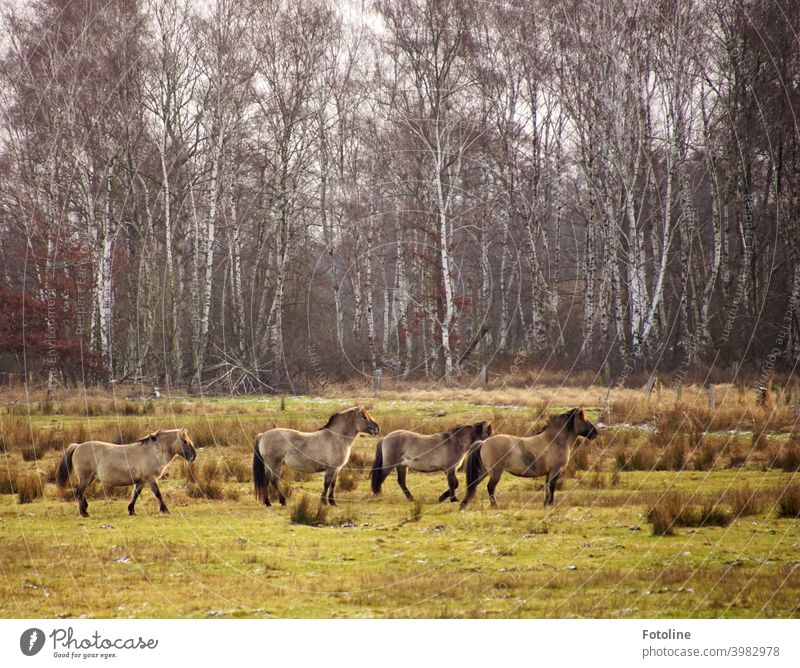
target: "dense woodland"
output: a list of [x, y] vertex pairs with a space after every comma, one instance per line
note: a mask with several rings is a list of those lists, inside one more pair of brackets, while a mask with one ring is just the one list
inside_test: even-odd
[[387, 0], [347, 4], [323, 0], [5, 0], [0, 33], [0, 371], [56, 382], [159, 382], [212, 392], [312, 388], [381, 369], [384, 377], [449, 379], [481, 369], [611, 369], [616, 378], [657, 368], [676, 374], [739, 363], [755, 372], [793, 368], [800, 354], [800, 4], [792, 0], [631, 0], [557, 1]]

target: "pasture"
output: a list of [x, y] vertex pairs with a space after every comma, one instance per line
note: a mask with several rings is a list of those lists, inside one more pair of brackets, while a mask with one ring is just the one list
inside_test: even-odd
[[[97, 391], [56, 398], [4, 394], [0, 417], [3, 446], [0, 474], [0, 617], [796, 617], [800, 615], [800, 441], [795, 406], [776, 396], [762, 402], [720, 385], [715, 410], [708, 409], [702, 388], [685, 388], [680, 404], [668, 391], [657, 399], [632, 390], [616, 390], [606, 406], [602, 389], [388, 391], [375, 398], [350, 391], [327, 397], [164, 398], [154, 401], [130, 401]], [[360, 436], [337, 488], [338, 508], [318, 509], [323, 476], [283, 473], [289, 507], [264, 509], [252, 496], [251, 472], [253, 435], [277, 425], [312, 430], [333, 412], [352, 404], [367, 404], [384, 434], [402, 427], [430, 434], [460, 423], [491, 419], [496, 431], [523, 435], [542, 423], [545, 415], [584, 402], [589, 418], [604, 425], [597, 440], [580, 444], [550, 508], [543, 508], [543, 479], [527, 480], [504, 476], [497, 490], [498, 509], [490, 509], [484, 483], [467, 511], [436, 500], [446, 484], [444, 474], [408, 473], [408, 485], [418, 502], [408, 503], [391, 475], [378, 498], [370, 492], [369, 475], [377, 438]], [[127, 443], [157, 428], [187, 427], [199, 450], [194, 465], [175, 459], [160, 485], [171, 516], [162, 516], [149, 489], [144, 489], [133, 518], [124, 511], [132, 488], [89, 488], [90, 519], [79, 518], [75, 501], [60, 497], [52, 480], [65, 444], [95, 438]], [[466, 484], [461, 471], [458, 495], [462, 499]]]

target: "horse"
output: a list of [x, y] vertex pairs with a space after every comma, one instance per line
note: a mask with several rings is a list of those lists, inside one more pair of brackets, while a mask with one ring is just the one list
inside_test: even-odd
[[474, 496], [478, 483], [489, 474], [487, 489], [492, 507], [496, 507], [495, 489], [504, 471], [520, 477], [531, 477], [546, 476], [544, 506], [553, 505], [555, 491], [559, 476], [569, 462], [571, 449], [579, 436], [592, 440], [598, 436], [597, 428], [586, 419], [582, 408], [578, 408], [550, 417], [543, 431], [529, 437], [521, 437], [499, 434], [475, 444], [467, 456], [467, 493], [459, 508], [463, 510]]
[[268, 508], [271, 504], [269, 497], [270, 484], [275, 487], [280, 505], [286, 506], [286, 499], [278, 486], [282, 465], [298, 471], [310, 473], [325, 472], [321, 502], [336, 506], [334, 493], [337, 475], [349, 459], [352, 445], [356, 437], [362, 433], [377, 435], [381, 429], [364, 407], [354, 407], [336, 413], [330, 417], [326, 424], [314, 432], [303, 432], [286, 428], [277, 428], [258, 434], [255, 439], [253, 461], [254, 493]]
[[493, 433], [491, 423], [484, 421], [479, 423], [457, 426], [446, 432], [429, 435], [422, 435], [408, 430], [395, 430], [377, 442], [375, 457], [371, 472], [372, 491], [376, 495], [380, 494], [382, 485], [394, 467], [397, 472], [397, 481], [406, 498], [410, 501], [415, 500], [406, 485], [406, 474], [408, 469], [421, 472], [445, 471], [449, 488], [439, 496], [439, 503], [449, 498], [451, 502], [458, 502], [455, 491], [459, 484], [456, 473], [472, 445], [477, 441], [489, 438]]
[[146, 482], [160, 504], [159, 511], [168, 515], [169, 511], [163, 499], [157, 481], [162, 476], [170, 462], [178, 455], [192, 463], [197, 455], [187, 429], [157, 430], [134, 443], [121, 445], [98, 441], [89, 441], [79, 444], [69, 444], [57, 469], [56, 484], [63, 492], [69, 484], [70, 472], [74, 470], [78, 478], [78, 483], [75, 489], [79, 512], [82, 517], [88, 517], [88, 503], [85, 496], [86, 487], [96, 478], [105, 484], [113, 486], [134, 485], [133, 495], [127, 507], [129, 515], [135, 515], [135, 504]]

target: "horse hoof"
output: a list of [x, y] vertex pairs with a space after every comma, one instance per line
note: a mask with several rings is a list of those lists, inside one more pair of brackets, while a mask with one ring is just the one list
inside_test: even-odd
[[456, 503], [458, 502], [458, 498], [455, 496], [454, 496], [450, 498], [450, 500], [452, 503]]
[[170, 515], [170, 511], [166, 508], [159, 509], [161, 513], [166, 515]]
[[129, 516], [136, 516], [136, 515], [135, 511], [131, 510], [128, 511]]

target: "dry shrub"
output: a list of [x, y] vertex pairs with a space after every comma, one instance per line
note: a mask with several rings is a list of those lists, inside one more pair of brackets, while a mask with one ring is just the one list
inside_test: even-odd
[[42, 482], [38, 476], [32, 473], [25, 473], [18, 476], [14, 485], [17, 495], [19, 503], [24, 504], [29, 503], [43, 496], [43, 487]]
[[658, 457], [656, 450], [648, 443], [643, 443], [633, 449], [620, 449], [615, 454], [615, 460], [618, 471], [649, 471], [653, 470], [656, 464]]
[[707, 441], [703, 439], [700, 444], [695, 450], [695, 454], [693, 460], [693, 466], [696, 471], [709, 471], [714, 467], [721, 454], [713, 441]]
[[797, 443], [800, 436], [793, 434], [780, 450], [776, 463], [784, 472], [795, 472], [800, 471], [800, 444]]
[[767, 433], [768, 427], [768, 422], [760, 420], [754, 420], [751, 441], [751, 448], [754, 450], [758, 450], [763, 451], [768, 449], [769, 443], [769, 438]]
[[291, 507], [290, 519], [293, 524], [303, 525], [316, 527], [325, 525], [327, 521], [329, 511], [329, 507], [319, 502], [313, 502], [308, 495], [303, 495], [296, 504]]
[[346, 467], [342, 469], [337, 477], [337, 489], [341, 491], [348, 492], [356, 489], [358, 485], [358, 481], [354, 472]]
[[676, 471], [682, 471], [686, 467], [687, 459], [687, 451], [686, 438], [682, 436], [676, 436], [673, 440], [661, 453], [655, 465], [655, 469], [661, 471], [669, 470]]
[[11, 462], [6, 461], [0, 469], [0, 494], [12, 494], [16, 493], [16, 481], [18, 476], [18, 472]]
[[579, 444], [576, 448], [571, 451], [569, 469], [572, 471], [585, 471], [589, 469], [589, 453], [590, 447], [587, 441]]
[[368, 471], [371, 467], [371, 462], [368, 462], [365, 453], [362, 452], [352, 451], [346, 467], [355, 472], [364, 471]]
[[672, 508], [663, 500], [650, 508], [646, 516], [647, 520], [652, 524], [652, 532], [654, 536], [673, 536], [675, 533], [675, 515]]
[[186, 487], [187, 495], [192, 498], [202, 498], [212, 500], [221, 500], [225, 494], [222, 486], [219, 481], [223, 478], [223, 472], [218, 459], [214, 458], [207, 458], [198, 470], [190, 467], [191, 474], [194, 475], [194, 480], [188, 483]]
[[795, 483], [787, 486], [782, 492], [778, 500], [777, 509], [778, 517], [785, 518], [800, 518], [800, 484]]
[[252, 479], [252, 465], [247, 459], [239, 458], [233, 456], [223, 457], [222, 466], [227, 477], [239, 483], [249, 483]]
[[589, 488], [596, 489], [604, 489], [610, 486], [610, 478], [599, 468], [595, 467], [592, 471], [591, 475], [582, 479], [581, 482], [585, 482]]
[[674, 535], [674, 529], [680, 527], [727, 526], [733, 519], [733, 513], [719, 501], [708, 500], [701, 505], [691, 504], [684, 494], [676, 492], [669, 492], [662, 497], [647, 511], [646, 518], [653, 526], [653, 535], [660, 536], [667, 536]]
[[26, 447], [21, 450], [22, 459], [27, 462], [33, 462], [37, 460], [37, 452], [35, 447], [31, 446], [32, 447]]
[[211, 481], [199, 481], [195, 483], [187, 483], [186, 488], [186, 493], [190, 498], [214, 500], [221, 500], [224, 496], [224, 491], [222, 485], [213, 480]]
[[749, 487], [730, 490], [726, 493], [724, 498], [726, 503], [730, 506], [734, 518], [758, 515], [764, 510], [764, 502], [763, 497]]

